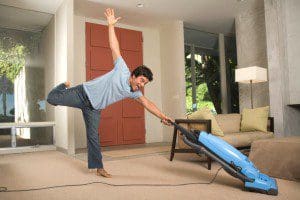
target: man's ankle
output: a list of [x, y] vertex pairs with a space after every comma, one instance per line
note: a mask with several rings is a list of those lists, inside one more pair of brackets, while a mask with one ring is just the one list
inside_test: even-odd
[[107, 172], [104, 168], [98, 168], [97, 170], [97, 174], [98, 176], [102, 176], [106, 178], [110, 178], [113, 176]]

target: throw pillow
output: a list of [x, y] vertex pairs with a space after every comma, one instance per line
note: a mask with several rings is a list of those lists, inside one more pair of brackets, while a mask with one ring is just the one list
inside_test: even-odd
[[267, 107], [263, 107], [252, 109], [243, 109], [242, 116], [241, 126], [241, 130], [242, 132], [249, 131], [253, 131], [257, 130], [258, 131], [267, 132], [267, 127], [269, 110], [269, 106], [265, 106]]
[[219, 136], [224, 136], [224, 134], [222, 130], [220, 128], [214, 116], [208, 107], [204, 107], [187, 116], [188, 119], [204, 119], [208, 120], [209, 119], [211, 120], [211, 124], [212, 134]]

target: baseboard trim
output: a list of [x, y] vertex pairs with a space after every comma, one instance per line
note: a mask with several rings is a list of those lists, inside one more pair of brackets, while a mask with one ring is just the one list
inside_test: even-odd
[[26, 153], [34, 152], [47, 151], [57, 150], [57, 147], [53, 145], [39, 145], [37, 146], [31, 146], [21, 147], [11, 148], [13, 147], [5, 148], [0, 148], [0, 155], [9, 154]]
[[64, 148], [60, 147], [56, 147], [56, 150], [62, 153], [67, 154], [68, 154], [68, 150]]

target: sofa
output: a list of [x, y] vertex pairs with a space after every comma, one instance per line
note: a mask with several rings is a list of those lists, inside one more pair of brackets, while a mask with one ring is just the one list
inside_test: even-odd
[[[274, 120], [272, 117], [268, 117], [267, 132], [259, 131], [253, 131], [241, 132], [241, 123], [242, 115], [235, 113], [233, 114], [216, 114], [215, 119], [220, 128], [223, 132], [225, 136], [217, 136], [219, 137], [227, 142], [236, 148], [240, 150], [249, 150], [253, 141], [264, 139], [273, 138], [274, 136], [273, 131], [274, 133]], [[193, 131], [200, 131], [202, 130], [211, 133], [212, 127], [212, 120], [208, 119], [177, 119], [174, 121], [187, 129]], [[182, 136], [178, 130], [174, 127], [173, 135], [173, 139], [170, 158], [170, 161], [172, 161], [175, 153], [195, 153], [195, 150], [192, 149], [182, 141]], [[210, 158], [207, 158], [208, 165], [208, 169], [212, 168], [211, 167], [211, 162]]]
[[294, 136], [277, 137], [271, 139], [257, 140], [252, 143], [249, 158], [261, 172], [273, 177], [295, 181], [300, 181], [300, 161], [299, 157], [300, 153], [300, 136]]

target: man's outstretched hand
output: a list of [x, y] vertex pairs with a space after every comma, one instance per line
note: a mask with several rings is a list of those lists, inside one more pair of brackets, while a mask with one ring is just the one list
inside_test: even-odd
[[113, 25], [117, 23], [118, 21], [119, 19], [120, 21], [121, 17], [115, 18], [114, 11], [113, 9], [109, 8], [108, 7], [104, 13], [107, 19], [108, 25]]
[[171, 126], [172, 124], [170, 123], [175, 121], [170, 118], [166, 116], [162, 119], [161, 118], [161, 122], [166, 125]]

